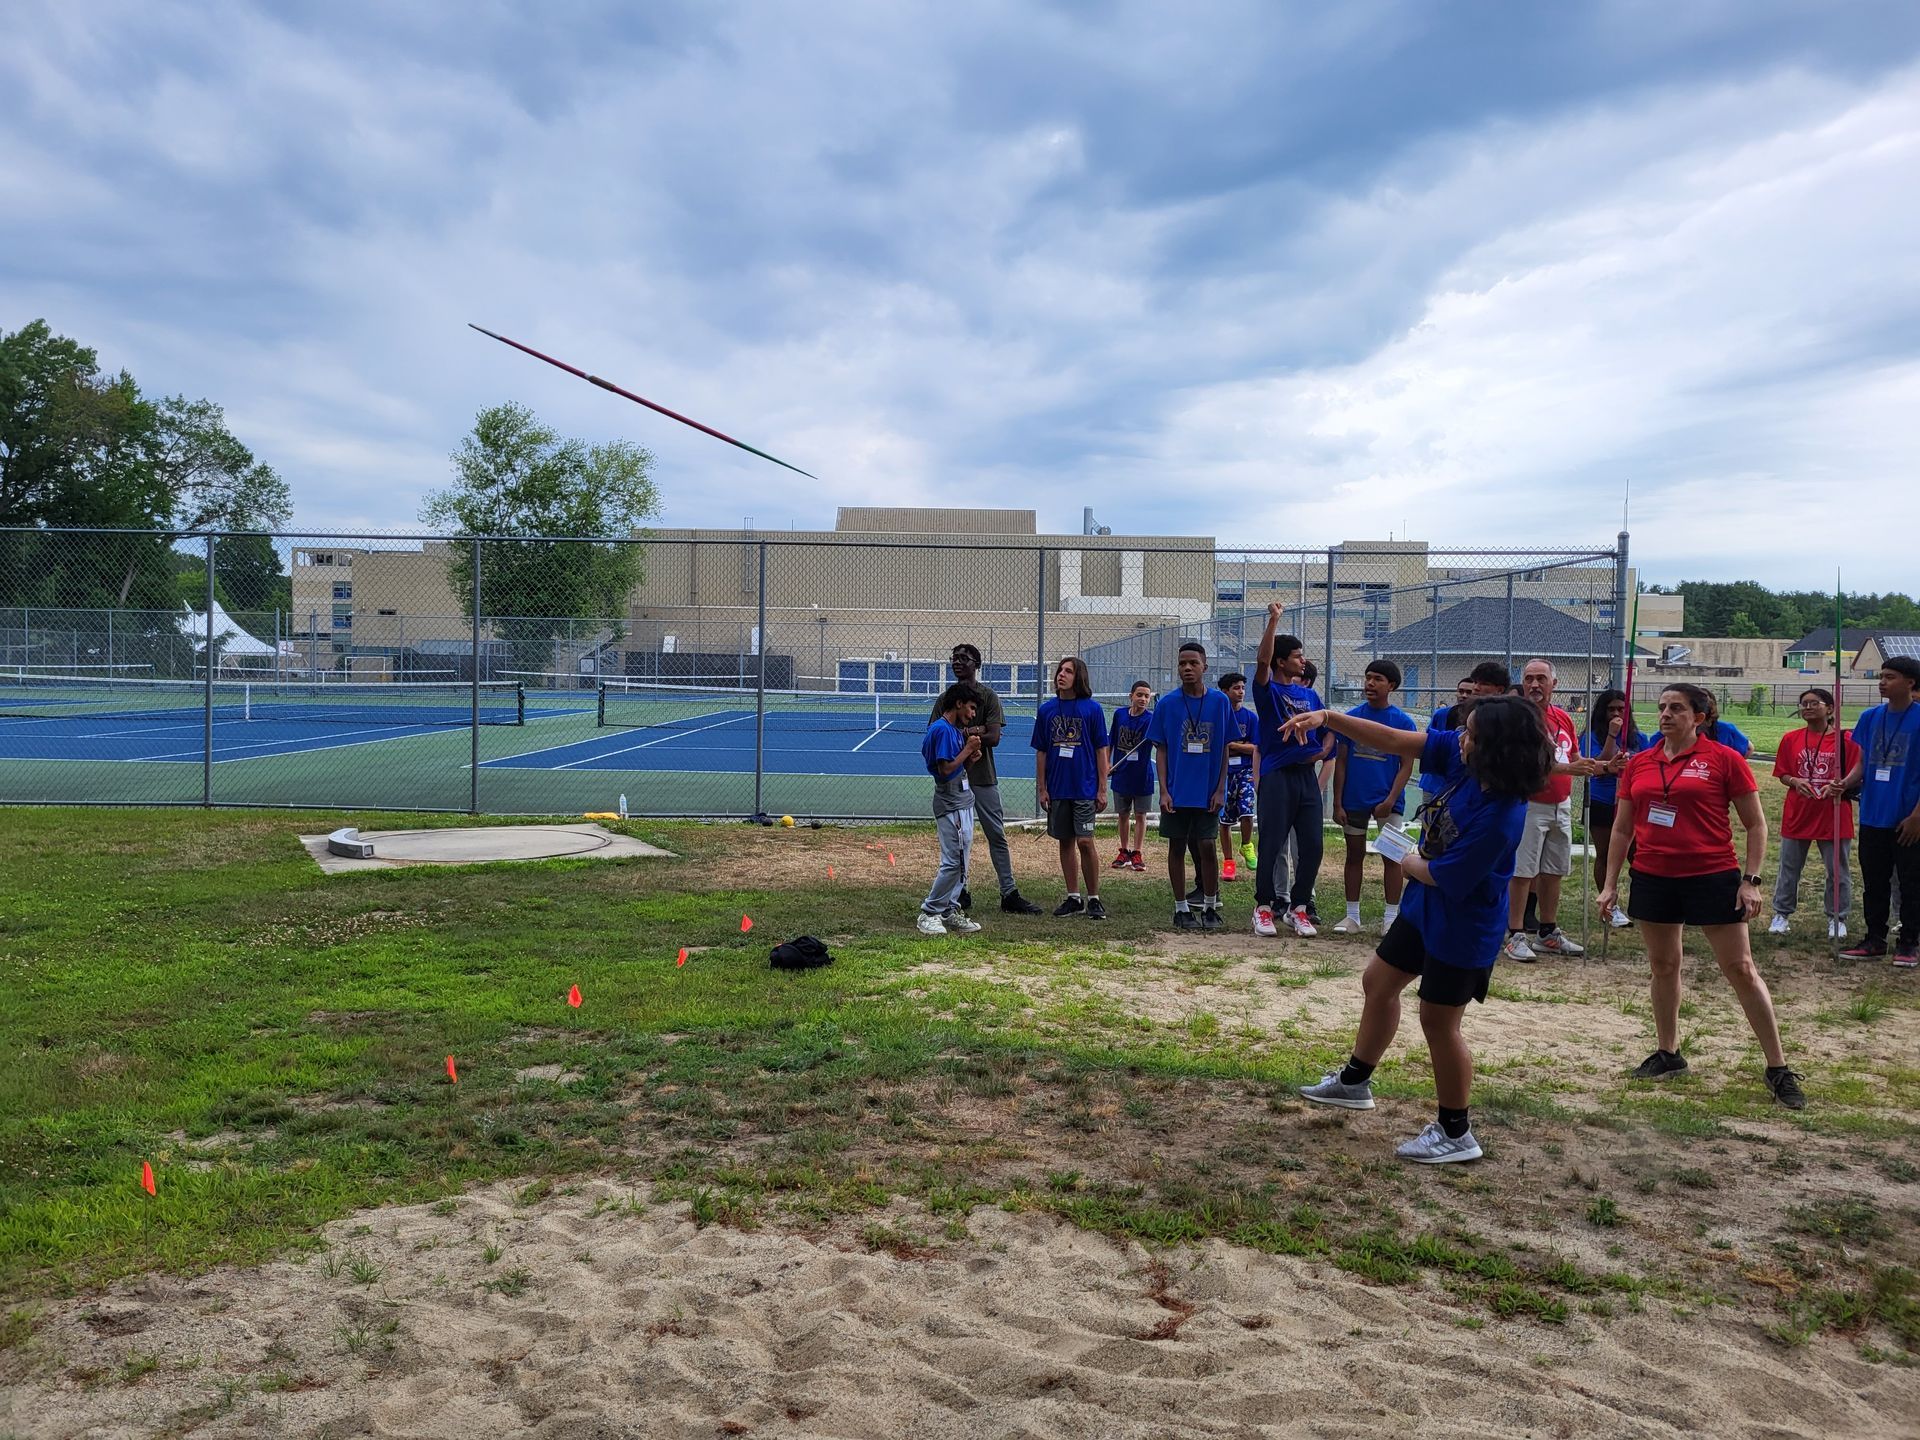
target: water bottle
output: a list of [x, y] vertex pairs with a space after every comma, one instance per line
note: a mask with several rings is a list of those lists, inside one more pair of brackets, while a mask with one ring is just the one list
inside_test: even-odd
[[622, 792], [618, 798], [617, 810], [620, 818], [624, 821], [628, 816], [628, 805], [627, 796]]

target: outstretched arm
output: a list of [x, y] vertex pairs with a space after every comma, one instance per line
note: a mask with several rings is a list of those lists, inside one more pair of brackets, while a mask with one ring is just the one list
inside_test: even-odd
[[1418, 758], [1424, 749], [1426, 737], [1423, 732], [1402, 730], [1350, 715], [1324, 709], [1296, 714], [1285, 722], [1282, 728], [1282, 737], [1300, 741], [1309, 730], [1323, 727], [1357, 742], [1365, 743], [1385, 753]]

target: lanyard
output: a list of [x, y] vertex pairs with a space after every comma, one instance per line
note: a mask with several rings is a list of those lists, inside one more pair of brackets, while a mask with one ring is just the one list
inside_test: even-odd
[[[1901, 716], [1900, 723], [1894, 727], [1890, 737], [1885, 724], [1876, 724], [1873, 765], [1876, 769], [1889, 766], [1893, 738], [1905, 739], [1908, 730], [1907, 719], [1919, 706], [1910, 704], [1906, 713]], [[1886, 713], [1889, 717], [1892, 712], [1886, 709]]]
[[1670, 807], [1672, 787], [1683, 772], [1687, 761], [1696, 755], [1698, 743], [1696, 739], [1695, 745], [1675, 757], [1673, 773], [1669, 778], [1666, 758], [1662, 751], [1655, 751], [1655, 762], [1659, 772], [1663, 793], [1662, 798]]
[[[1837, 736], [1837, 731], [1813, 732], [1809, 726], [1805, 731], [1800, 762], [1801, 778], [1811, 781], [1820, 777], [1821, 768], [1818, 763], [1825, 753], [1827, 741], [1830, 735]], [[1837, 762], [1839, 754], [1839, 745], [1836, 737], [1834, 747]]]

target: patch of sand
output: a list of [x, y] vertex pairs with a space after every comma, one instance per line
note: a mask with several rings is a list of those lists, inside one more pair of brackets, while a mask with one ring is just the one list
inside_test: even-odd
[[[1737, 1320], [1654, 1313], [1554, 1327], [1515, 1322], [1472, 1330], [1438, 1290], [1371, 1288], [1328, 1266], [1209, 1244], [1155, 1256], [1037, 1216], [976, 1210], [966, 1239], [871, 1253], [851, 1235], [695, 1228], [684, 1206], [629, 1208], [629, 1192], [597, 1184], [524, 1207], [500, 1184], [446, 1205], [369, 1212], [328, 1226], [329, 1255], [182, 1280], [152, 1277], [49, 1309], [19, 1360], [33, 1371], [0, 1389], [0, 1425], [25, 1438], [224, 1435], [451, 1437], [801, 1436], [1028, 1437], [1546, 1437], [1887, 1437], [1920, 1435], [1920, 1371], [1862, 1362], [1838, 1342], [1782, 1351]], [[897, 1235], [938, 1236], [940, 1224], [900, 1201], [881, 1220]], [[341, 1261], [350, 1255], [379, 1268], [364, 1284]]]

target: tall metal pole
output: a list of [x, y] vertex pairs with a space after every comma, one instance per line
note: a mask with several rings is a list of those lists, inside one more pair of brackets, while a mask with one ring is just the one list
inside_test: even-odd
[[[1834, 710], [1831, 722], [1835, 747], [1832, 777], [1836, 782], [1849, 772], [1844, 760], [1846, 730], [1843, 721], [1843, 594], [1839, 569], [1836, 573]], [[1844, 869], [1841, 855], [1843, 820], [1848, 802], [1837, 788], [1834, 798], [1832, 851], [1826, 871], [1832, 898], [1828, 908], [1831, 918], [1844, 919], [1839, 913], [1840, 877]], [[1830, 922], [1829, 935], [1833, 964], [1839, 964], [1840, 938]], [[1902, 895], [1902, 910], [1908, 904], [1920, 904], [1920, 898]]]
[[[1589, 873], [1597, 853], [1593, 830], [1591, 792], [1592, 781], [1590, 777], [1585, 783], [1582, 812], [1582, 827], [1587, 853], [1582, 866], [1581, 939], [1583, 950], [1582, 965], [1586, 963], [1584, 952], [1588, 944], [1591, 901], [1589, 890]], [[1588, 641], [1585, 686], [1587, 695], [1586, 712], [1588, 733], [1593, 736], [1595, 718], [1592, 679], [1594, 660], [1594, 597], [1591, 574], [1588, 579]]]
[[472, 542], [472, 583], [470, 640], [471, 644], [470, 717], [470, 814], [480, 814], [479, 787], [480, 743], [480, 684], [482, 645], [481, 640], [482, 590], [482, 542], [476, 536]]
[[210, 808], [212, 803], [212, 785], [215, 641], [214, 636], [215, 574], [215, 536], [210, 530], [206, 536], [205, 555], [205, 672], [203, 698], [203, 806]]
[[1617, 546], [1615, 558], [1615, 590], [1613, 610], [1613, 640], [1610, 672], [1610, 687], [1624, 689], [1630, 653], [1637, 637], [1626, 633], [1628, 610], [1628, 578], [1629, 534], [1624, 528], [1617, 536]]
[[1042, 546], [1038, 551], [1036, 609], [1037, 622], [1036, 635], [1036, 661], [1038, 676], [1036, 703], [1044, 703], [1048, 697], [1050, 686], [1046, 653], [1047, 550]]
[[1430, 626], [1431, 652], [1430, 659], [1432, 670], [1431, 678], [1433, 707], [1437, 710], [1439, 706], [1440, 681], [1439, 660], [1440, 653], [1439, 630], [1440, 590], [1436, 585], [1431, 592], [1431, 615]]
[[765, 681], [767, 646], [766, 621], [766, 569], [767, 545], [763, 539], [757, 546], [757, 623], [755, 644], [756, 658], [756, 702], [754, 816], [756, 820], [764, 814], [763, 793], [765, 745]]
[[1511, 678], [1514, 659], [1514, 578], [1510, 571], [1506, 578], [1506, 634], [1505, 638], [1506, 666]]
[[1326, 689], [1322, 692], [1323, 699], [1332, 696], [1335, 674], [1333, 655], [1334, 625], [1334, 575], [1336, 551], [1334, 547], [1329, 547], [1326, 553], [1327, 566], [1326, 575], [1326, 603], [1324, 615], [1323, 639], [1322, 676]]

